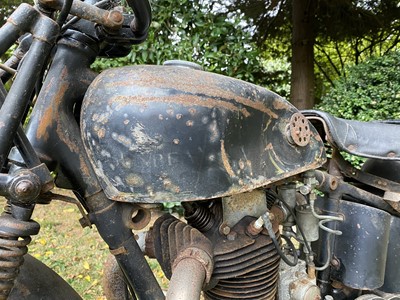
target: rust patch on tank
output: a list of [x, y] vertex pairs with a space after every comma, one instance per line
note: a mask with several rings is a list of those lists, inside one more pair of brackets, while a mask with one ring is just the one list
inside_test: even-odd
[[103, 139], [105, 136], [106, 131], [104, 127], [101, 127], [97, 132], [97, 134], [99, 138], [99, 139]]
[[273, 146], [272, 143], [268, 143], [264, 149], [265, 150], [273, 150]]
[[281, 110], [287, 110], [289, 107], [288, 103], [282, 98], [275, 98], [273, 102], [273, 105], [274, 109]]
[[[251, 115], [247, 109], [236, 106], [233, 104], [226, 101], [207, 98], [208, 99], [203, 99], [198, 96], [194, 95], [186, 95], [182, 94], [180, 95], [173, 95], [160, 97], [140, 96], [118, 96], [112, 97], [109, 101], [109, 105], [115, 105], [119, 106], [118, 102], [119, 103], [130, 104], [137, 104], [142, 105], [151, 102], [157, 102], [164, 103], [179, 104], [185, 106], [193, 106], [193, 105], [210, 108], [216, 108], [216, 107], [224, 109], [231, 111], [240, 112], [243, 116], [248, 117]], [[167, 113], [173, 117], [173, 110], [168, 110]]]
[[229, 159], [225, 149], [224, 140], [220, 140], [221, 146], [221, 156], [223, 165], [228, 174], [232, 177], [236, 177], [235, 176], [234, 172], [229, 162]]
[[272, 111], [272, 110], [267, 107], [261, 102], [256, 102], [246, 98], [242, 98], [238, 99], [235, 99], [235, 101], [260, 111], [267, 114], [268, 115], [272, 118], [277, 119], [278, 117], [278, 115]]
[[245, 167], [245, 164], [241, 158], [239, 161], [239, 167], [242, 171]]
[[[140, 73], [138, 84], [142, 87], [147, 88], [152, 88], [156, 85], [159, 90], [173, 90], [182, 91], [183, 96], [190, 99], [200, 91], [207, 97], [206, 102], [219, 100], [218, 102], [225, 102], [236, 107], [233, 103], [241, 104], [268, 114], [272, 118], [277, 119], [278, 115], [261, 101], [255, 101], [240, 95], [232, 91], [229, 85], [233, 86], [237, 84], [236, 80], [211, 73], [203, 72], [195, 72], [192, 70], [180, 70], [177, 72], [172, 69], [165, 69], [162, 77], [159, 73], [160, 69], [155, 67], [146, 69], [138, 68], [133, 68], [126, 71], [127, 75], [125, 78], [136, 78], [139, 71]], [[132, 79], [129, 80], [112, 82], [105, 84], [109, 88], [114, 88], [119, 86], [124, 87], [132, 86]], [[262, 93], [262, 89], [248, 83], [248, 89], [252, 89], [254, 95]], [[242, 112], [245, 116], [249, 116], [247, 110]], [[170, 97], [165, 95], [159, 98], [165, 98]], [[144, 103], [142, 100], [137, 103]], [[218, 86], [216, 83], [220, 83]]]
[[106, 124], [107, 124], [109, 120], [110, 114], [109, 112], [105, 112], [100, 114], [94, 113], [92, 117], [92, 121], [97, 123]]
[[249, 117], [251, 114], [246, 110], [248, 109], [243, 108], [242, 107], [241, 112], [245, 117]]
[[135, 187], [139, 187], [144, 185], [144, 180], [139, 175], [133, 174], [129, 174], [125, 179], [126, 183], [130, 186]]
[[163, 181], [163, 185], [166, 190], [174, 193], [178, 193], [180, 192], [180, 188], [176, 185], [172, 183], [170, 179], [164, 179]]

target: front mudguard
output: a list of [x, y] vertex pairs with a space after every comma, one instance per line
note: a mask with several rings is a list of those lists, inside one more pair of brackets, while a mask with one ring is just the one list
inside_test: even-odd
[[24, 257], [25, 260], [16, 281], [13, 290], [7, 300], [52, 300], [56, 299], [61, 300], [83, 300], [74, 289], [56, 273], [44, 264], [27, 253]]

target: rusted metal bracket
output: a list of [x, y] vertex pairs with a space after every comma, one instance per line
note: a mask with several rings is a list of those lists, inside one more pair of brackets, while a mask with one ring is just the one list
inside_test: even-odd
[[360, 182], [368, 185], [378, 189], [384, 191], [383, 199], [391, 205], [395, 210], [400, 212], [400, 184], [396, 182], [371, 174], [367, 173], [355, 168], [342, 157], [339, 153], [335, 152], [333, 155], [333, 158], [336, 162], [341, 172], [346, 176], [354, 179]]
[[337, 177], [321, 171], [316, 171], [316, 177], [319, 183], [317, 188], [321, 191], [327, 193], [334, 193], [336, 197], [340, 198], [344, 195], [348, 195], [356, 199], [362, 199], [363, 202], [373, 207], [378, 208], [387, 212], [391, 214], [399, 215], [400, 211], [400, 206], [394, 206], [395, 202], [385, 201], [379, 196], [359, 188], [353, 185], [349, 184], [345, 182], [341, 179]]
[[83, 228], [88, 227], [92, 228], [92, 223], [89, 218], [81, 204], [78, 200], [72, 197], [55, 193], [49, 192], [48, 192], [42, 196], [40, 200], [43, 200], [49, 202], [52, 200], [57, 200], [62, 201], [68, 203], [75, 204], [78, 208], [79, 211], [82, 216], [82, 217], [79, 221], [81, 225]]

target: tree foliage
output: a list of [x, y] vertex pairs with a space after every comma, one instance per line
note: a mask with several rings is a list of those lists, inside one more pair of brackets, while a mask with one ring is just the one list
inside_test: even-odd
[[0, 26], [4, 24], [7, 18], [18, 5], [24, 2], [28, 2], [30, 1], [16, 0], [2, 0], [0, 6]]
[[[383, 40], [382, 31], [400, 34], [396, 31], [400, 25], [400, 7], [397, 0], [341, 0], [337, 1], [323, 0], [309, 0], [309, 6], [314, 5], [315, 15], [315, 21], [314, 26], [317, 37], [322, 40], [329, 41], [348, 41], [356, 37], [367, 37], [376, 41]], [[261, 45], [270, 38], [279, 38], [286, 37], [285, 41], [290, 41], [292, 13], [292, 9], [293, 0], [267, 0], [263, 1], [255, 0], [234, 0], [230, 10], [235, 11], [240, 10], [251, 20], [256, 29], [256, 36]]]
[[278, 89], [283, 95], [287, 94], [287, 87], [282, 88], [280, 83], [286, 79], [279, 66], [281, 62], [271, 68], [271, 64], [265, 64], [261, 59], [262, 54], [260, 49], [253, 40], [251, 33], [244, 28], [241, 14], [229, 17], [211, 2], [199, 0], [192, 1], [184, 0], [177, 1], [169, 0], [156, 0], [152, 2], [153, 20], [147, 41], [141, 45], [135, 46], [128, 57], [115, 60], [100, 59], [93, 65], [97, 70], [106, 68], [129, 64], [162, 64], [165, 60], [178, 59], [192, 61], [202, 65], [206, 70], [223, 74], [264, 86], [272, 90]]
[[356, 119], [364, 121], [375, 120], [400, 119], [400, 51], [394, 51], [381, 57], [372, 58], [365, 62], [347, 69], [347, 77], [343, 77], [335, 81], [335, 87], [331, 89], [329, 93], [322, 98], [322, 102], [319, 108], [340, 117], [348, 119]]
[[[314, 55], [315, 71], [319, 85], [316, 92], [317, 97], [322, 95], [335, 79], [346, 74], [346, 67], [365, 61], [369, 56], [379, 56], [398, 48], [400, 44], [400, 6], [398, 0], [341, 0], [337, 1], [323, 0], [300, 0], [307, 2], [314, 11], [313, 30], [314, 36], [312, 41], [305, 39], [304, 43], [314, 43]], [[251, 26], [255, 27], [255, 36], [258, 43], [270, 53], [274, 53], [278, 56], [286, 55], [291, 56], [291, 40], [293, 13], [292, 7], [295, 0], [234, 0], [230, 8], [232, 12], [239, 11], [244, 13], [248, 19]], [[282, 42], [285, 46], [277, 49], [273, 46]]]
[[[238, 14], [227, 16], [225, 10], [221, 10], [221, 5], [209, 1], [201, 0], [190, 1], [186, 0], [152, 0], [153, 20], [147, 41], [140, 45], [134, 46], [132, 51], [127, 57], [115, 59], [100, 59], [92, 66], [97, 70], [131, 64], [162, 64], [165, 60], [178, 59], [196, 62], [202, 65], [206, 70], [224, 74], [264, 86], [279, 93], [283, 96], [287, 96], [289, 88], [288, 83], [288, 70], [286, 62], [282, 59], [270, 60], [267, 64], [262, 58], [263, 52], [252, 39], [252, 33], [246, 29], [243, 20], [243, 15]], [[7, 0], [1, 5], [0, 18], [5, 19], [20, 2], [34, 2], [19, 0]]]

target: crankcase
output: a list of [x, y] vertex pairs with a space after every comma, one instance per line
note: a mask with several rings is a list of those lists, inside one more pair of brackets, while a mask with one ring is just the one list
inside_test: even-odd
[[225, 76], [177, 66], [130, 66], [106, 70], [97, 77], [88, 89], [82, 106], [81, 129], [86, 150], [107, 196], [118, 201], [148, 203], [178, 201], [189, 201], [226, 196], [254, 189], [319, 166], [326, 160], [321, 137], [295, 107], [278, 95], [258, 86]]

